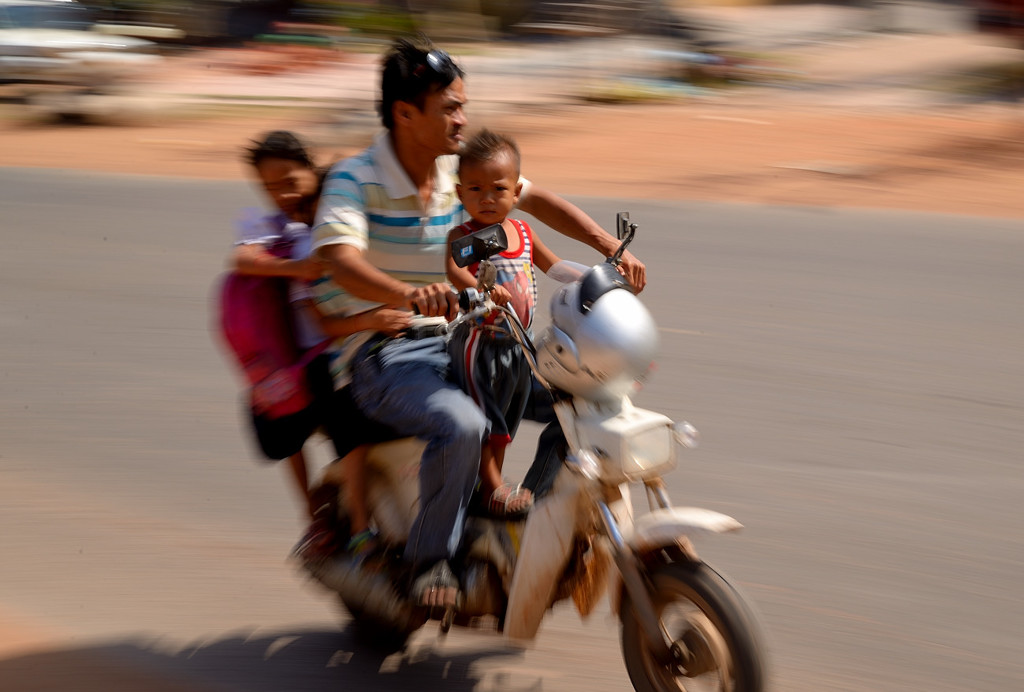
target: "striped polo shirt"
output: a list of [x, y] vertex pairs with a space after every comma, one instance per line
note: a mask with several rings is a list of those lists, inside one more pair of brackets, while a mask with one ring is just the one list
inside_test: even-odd
[[[332, 244], [351, 244], [363, 251], [369, 263], [398, 280], [418, 286], [446, 282], [445, 261], [448, 250], [447, 231], [468, 219], [456, 192], [458, 156], [441, 156], [436, 160], [435, 187], [428, 207], [424, 210], [415, 186], [397, 159], [388, 133], [384, 132], [363, 152], [335, 165], [327, 175], [312, 231], [314, 253]], [[319, 310], [328, 315], [352, 315], [380, 305], [351, 296], [327, 275], [312, 285]], [[369, 333], [348, 338], [342, 345], [332, 368], [338, 387], [345, 383], [348, 360]]]

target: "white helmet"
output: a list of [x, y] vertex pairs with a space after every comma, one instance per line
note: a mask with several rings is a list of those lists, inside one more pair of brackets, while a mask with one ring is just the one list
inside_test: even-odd
[[591, 268], [580, 281], [562, 286], [553, 296], [550, 311], [552, 323], [541, 335], [537, 349], [538, 364], [541, 375], [551, 384], [571, 394], [593, 400], [616, 400], [629, 393], [635, 381], [648, 371], [657, 348], [657, 329], [650, 314], [612, 265], [605, 263]]

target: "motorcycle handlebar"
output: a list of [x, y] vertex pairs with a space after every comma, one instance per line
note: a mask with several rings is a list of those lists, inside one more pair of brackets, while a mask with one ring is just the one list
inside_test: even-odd
[[489, 294], [481, 292], [474, 288], [467, 288], [459, 292], [459, 303], [462, 313], [445, 327], [449, 333], [465, 322], [473, 322], [492, 312], [501, 312], [505, 317], [507, 326], [510, 334], [521, 347], [526, 358], [529, 366], [541, 385], [548, 389], [552, 388], [541, 374], [537, 364], [537, 353], [536, 348], [525, 328], [514, 311], [506, 306], [494, 304], [490, 299]]

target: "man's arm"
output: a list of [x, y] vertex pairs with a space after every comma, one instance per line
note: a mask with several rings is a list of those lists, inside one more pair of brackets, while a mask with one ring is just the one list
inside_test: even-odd
[[457, 300], [446, 283], [417, 287], [392, 277], [368, 261], [364, 253], [368, 243], [368, 225], [362, 188], [352, 168], [358, 165], [351, 159], [333, 168], [326, 179], [318, 206], [313, 231], [313, 250], [328, 266], [332, 279], [346, 291], [357, 298], [392, 306], [412, 309], [426, 316], [444, 316], [450, 319], [459, 313]]
[[439, 283], [418, 288], [393, 278], [368, 262], [359, 248], [349, 244], [330, 244], [319, 249], [319, 256], [327, 262], [333, 280], [352, 295], [365, 300], [413, 309], [426, 316], [455, 316], [458, 311], [457, 299], [447, 284]]
[[[596, 250], [606, 257], [613, 255], [620, 243], [616, 238], [605, 231], [583, 211], [566, 200], [553, 193], [531, 184], [526, 195], [520, 198], [518, 208], [534, 217], [551, 228]], [[646, 286], [646, 267], [627, 250], [623, 255], [620, 269], [638, 293]]]

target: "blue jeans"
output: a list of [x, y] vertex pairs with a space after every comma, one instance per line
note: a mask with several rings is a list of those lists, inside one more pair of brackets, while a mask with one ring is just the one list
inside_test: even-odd
[[420, 510], [411, 528], [403, 557], [418, 571], [454, 555], [460, 544], [467, 507], [477, 479], [482, 441], [486, 428], [486, 419], [471, 398], [444, 378], [449, 361], [443, 337], [433, 337], [419, 340], [397, 338], [384, 341], [372, 340], [357, 354], [353, 367], [352, 394], [361, 410], [370, 418], [390, 426], [403, 436], [415, 436], [427, 442], [419, 470]]

